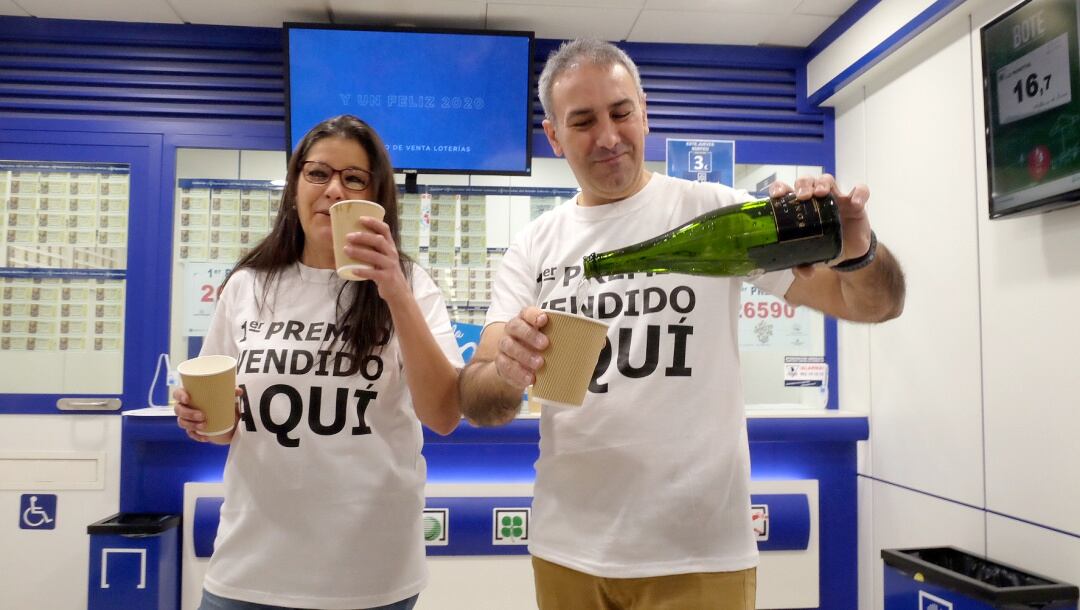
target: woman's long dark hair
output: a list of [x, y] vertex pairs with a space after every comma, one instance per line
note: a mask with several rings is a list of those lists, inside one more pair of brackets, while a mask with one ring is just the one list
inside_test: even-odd
[[[288, 163], [286, 183], [277, 217], [271, 232], [237, 263], [235, 270], [249, 268], [265, 276], [262, 301], [265, 305], [270, 291], [284, 270], [300, 261], [305, 243], [305, 235], [299, 219], [296, 200], [297, 187], [302, 167], [313, 145], [322, 139], [336, 137], [354, 140], [362, 146], [369, 158], [372, 180], [368, 197], [386, 208], [384, 217], [399, 252], [399, 262], [407, 279], [411, 271], [410, 259], [400, 252], [399, 213], [393, 170], [385, 145], [378, 134], [365, 122], [353, 115], [341, 115], [326, 120], [312, 128], [298, 144]], [[337, 324], [347, 351], [358, 356], [366, 356], [389, 341], [394, 331], [389, 308], [379, 295], [377, 285], [371, 281], [347, 281], [337, 295]]]

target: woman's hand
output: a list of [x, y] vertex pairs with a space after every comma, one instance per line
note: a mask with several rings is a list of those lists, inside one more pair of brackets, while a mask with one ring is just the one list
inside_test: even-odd
[[[216, 444], [229, 444], [234, 436], [239, 418], [239, 414], [237, 410], [233, 428], [228, 433], [212, 436], [206, 436], [201, 433], [205, 428], [205, 415], [200, 411], [192, 406], [190, 402], [190, 395], [182, 388], [177, 388], [173, 393], [173, 397], [176, 401], [174, 408], [177, 418], [177, 425], [185, 430], [189, 437], [199, 442], [210, 442]], [[236, 397], [242, 396], [241, 388], [236, 388]]]
[[364, 216], [360, 221], [368, 232], [353, 232], [346, 235], [345, 253], [352, 259], [371, 265], [370, 269], [356, 269], [352, 271], [355, 276], [376, 282], [380, 297], [391, 304], [397, 299], [404, 297], [412, 298], [411, 291], [402, 271], [398, 252], [388, 225], [380, 220]]

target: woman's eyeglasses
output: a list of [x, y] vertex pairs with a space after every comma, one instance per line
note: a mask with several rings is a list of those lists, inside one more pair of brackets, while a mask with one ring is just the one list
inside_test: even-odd
[[368, 188], [373, 177], [369, 171], [358, 168], [349, 168], [338, 170], [324, 163], [317, 161], [305, 161], [300, 172], [304, 179], [310, 183], [319, 185], [328, 183], [335, 174], [340, 174], [342, 185], [347, 189], [355, 191], [362, 191]]

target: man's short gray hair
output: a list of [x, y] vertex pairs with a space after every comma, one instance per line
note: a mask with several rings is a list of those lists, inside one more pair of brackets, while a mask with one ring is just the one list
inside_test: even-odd
[[582, 60], [602, 67], [622, 65], [632, 76], [639, 95], [644, 95], [638, 68], [630, 57], [622, 50], [611, 43], [594, 39], [577, 39], [562, 43], [559, 48], [550, 54], [538, 81], [539, 97], [546, 118], [552, 119], [552, 89], [555, 79], [577, 61]]

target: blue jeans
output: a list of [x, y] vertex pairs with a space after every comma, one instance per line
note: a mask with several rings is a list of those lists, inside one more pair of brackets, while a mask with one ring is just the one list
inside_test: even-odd
[[[202, 601], [198, 610], [295, 610], [282, 607], [246, 602], [219, 597], [203, 589]], [[398, 602], [365, 610], [412, 610], [418, 600], [418, 595]]]

